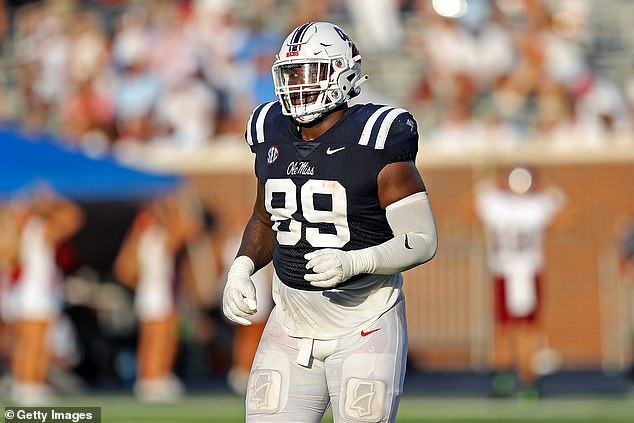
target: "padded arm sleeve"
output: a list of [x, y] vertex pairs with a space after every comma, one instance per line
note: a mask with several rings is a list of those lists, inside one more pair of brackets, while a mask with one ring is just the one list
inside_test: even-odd
[[420, 192], [411, 195], [386, 207], [386, 216], [389, 224], [394, 234], [394, 238], [376, 246], [350, 252], [353, 256], [353, 264], [354, 274], [365, 273], [392, 274], [407, 270], [432, 259], [436, 254], [438, 242], [435, 223], [430, 203], [426, 192]]

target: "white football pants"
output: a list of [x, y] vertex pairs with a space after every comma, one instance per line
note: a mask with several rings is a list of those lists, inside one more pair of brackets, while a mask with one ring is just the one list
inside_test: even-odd
[[246, 422], [306, 423], [320, 423], [327, 407], [331, 403], [335, 423], [358, 422], [394, 422], [404, 382], [408, 343], [404, 300], [400, 300], [394, 307], [389, 310], [371, 327], [343, 338], [331, 340], [313, 340], [312, 353], [306, 367], [296, 363], [301, 349], [305, 351], [307, 341], [287, 336], [277, 320], [275, 310], [271, 314], [261, 339], [251, 371], [246, 400]]

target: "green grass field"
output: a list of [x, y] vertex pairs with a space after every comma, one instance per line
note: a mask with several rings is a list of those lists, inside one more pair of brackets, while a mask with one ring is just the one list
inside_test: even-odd
[[[544, 422], [553, 423], [571, 423], [575, 422], [596, 423], [634, 423], [634, 397], [614, 398], [597, 397], [531, 400], [520, 401], [509, 399], [461, 398], [443, 398], [407, 396], [402, 400], [397, 422], [402, 423], [420, 422], [429, 423], [435, 422], [444, 423], [530, 423]], [[102, 423], [192, 423], [196, 422], [215, 423], [233, 423], [243, 422], [243, 400], [237, 396], [225, 395], [197, 395], [188, 397], [175, 404], [163, 405], [150, 405], [140, 404], [132, 396], [82, 396], [57, 400], [53, 405], [64, 406], [102, 406]], [[329, 412], [323, 422], [333, 422]]]

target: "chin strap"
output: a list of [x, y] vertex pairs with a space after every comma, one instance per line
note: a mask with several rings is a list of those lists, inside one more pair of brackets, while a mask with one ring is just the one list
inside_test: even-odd
[[298, 125], [309, 124], [319, 119], [323, 114], [324, 113], [314, 113], [312, 114], [306, 115], [299, 117], [293, 117], [293, 118], [296, 122]]

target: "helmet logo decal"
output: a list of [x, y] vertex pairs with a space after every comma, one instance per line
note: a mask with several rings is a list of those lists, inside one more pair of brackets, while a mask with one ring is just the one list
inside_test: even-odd
[[335, 26], [333, 28], [342, 39], [342, 40], [350, 42], [352, 41], [348, 35], [342, 30], [339, 27]]
[[301, 50], [301, 46], [303, 38], [308, 28], [314, 24], [313, 22], [309, 22], [302, 25], [296, 29], [294, 34], [291, 40], [288, 44], [289, 46], [289, 50], [286, 54], [286, 57], [294, 56], [298, 56], [298, 52]]
[[267, 155], [267, 164], [271, 165], [272, 164], [278, 160], [279, 156], [279, 150], [277, 146], [274, 145], [269, 148]]

